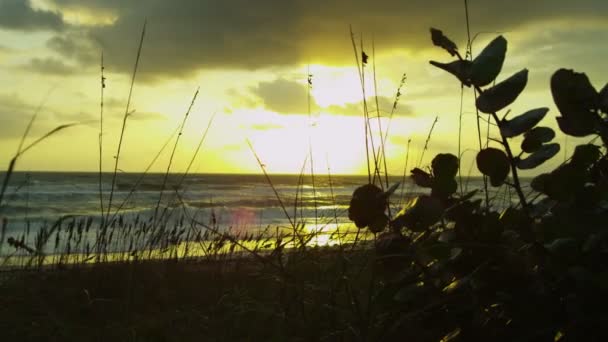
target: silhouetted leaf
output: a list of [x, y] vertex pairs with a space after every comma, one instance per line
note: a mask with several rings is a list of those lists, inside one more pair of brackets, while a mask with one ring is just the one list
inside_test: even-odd
[[502, 69], [507, 49], [507, 41], [503, 36], [499, 36], [489, 43], [475, 59], [473, 62], [471, 69], [471, 83], [479, 87], [482, 87], [487, 85], [494, 81]]
[[581, 167], [588, 168], [600, 158], [601, 154], [600, 149], [598, 146], [591, 144], [585, 144], [581, 145], [577, 145], [573, 154], [571, 163]]
[[579, 120], [574, 117], [570, 118], [568, 117], [556, 117], [557, 122], [560, 129], [563, 133], [576, 137], [584, 137], [595, 133], [594, 124], [592, 120]]
[[570, 116], [587, 115], [589, 111], [597, 108], [599, 96], [597, 92], [590, 82], [586, 74], [574, 72], [573, 70], [563, 69], [559, 69], [552, 75], [551, 82], [551, 89], [555, 104], [563, 116]]
[[382, 196], [383, 193], [381, 189], [375, 185], [371, 184], [366, 184], [356, 189], [353, 194], [348, 210], [348, 216], [351, 221], [353, 221], [358, 228], [362, 228], [366, 227], [380, 219], [384, 214], [387, 204], [386, 198]]
[[604, 113], [608, 113], [608, 84], [606, 84], [599, 93], [599, 107]]
[[526, 132], [533, 128], [544, 118], [547, 113], [549, 109], [547, 108], [536, 108], [528, 111], [510, 120], [505, 120], [500, 123], [500, 128], [501, 134], [505, 137], [509, 138], [517, 136]]
[[429, 188], [432, 187], [432, 178], [430, 174], [418, 168], [414, 168], [411, 172], [411, 176], [414, 181], [416, 185], [423, 187]]
[[384, 214], [380, 215], [378, 215], [369, 223], [368, 228], [371, 232], [376, 233], [378, 233], [384, 230], [387, 226], [389, 221], [387, 216]]
[[533, 178], [530, 184], [531, 188], [536, 191], [539, 192], [546, 193], [546, 190], [549, 182], [551, 178], [551, 174], [547, 173], [543, 173]]
[[412, 200], [411, 200], [405, 208], [399, 212], [391, 224], [395, 229], [407, 228], [413, 231], [423, 231], [427, 229], [432, 225], [439, 221], [443, 213], [444, 208], [440, 200], [434, 197], [426, 195], [422, 195]]
[[431, 38], [434, 45], [442, 48], [446, 50], [452, 57], [458, 54], [457, 49], [458, 51], [457, 45], [446, 36], [445, 36], [441, 30], [433, 28], [430, 29], [431, 34]]
[[546, 127], [536, 127], [525, 133], [524, 138], [521, 145], [522, 150], [527, 153], [532, 153], [536, 151], [541, 147], [543, 143], [547, 143], [554, 139], [555, 133], [552, 128]]
[[498, 187], [503, 184], [509, 174], [510, 166], [509, 160], [506, 154], [501, 150], [494, 148], [487, 148], [479, 152], [476, 158], [477, 166], [480, 172], [485, 175], [490, 177], [492, 186]]
[[442, 63], [434, 61], [430, 61], [430, 64], [446, 71], [457, 77], [459, 81], [463, 84], [468, 87], [471, 85], [470, 78], [470, 74], [471, 70], [472, 62], [465, 60], [458, 60], [448, 63]]
[[433, 181], [432, 192], [432, 196], [443, 199], [445, 199], [454, 194], [457, 190], [458, 184], [454, 178], [447, 178], [434, 178]]
[[454, 178], [458, 171], [458, 167], [459, 163], [458, 159], [455, 155], [451, 154], [438, 154], [433, 160], [431, 164], [432, 168], [433, 174], [436, 178]]
[[598, 118], [594, 110], [598, 108], [600, 102], [599, 95], [584, 73], [577, 73], [572, 70], [560, 69], [552, 75], [551, 82], [551, 89], [554, 101], [559, 110], [563, 118], [557, 118], [561, 130], [568, 135], [579, 136], [586, 136], [594, 133], [595, 123]]
[[476, 101], [477, 108], [482, 112], [488, 114], [497, 112], [514, 102], [526, 86], [528, 78], [528, 70], [525, 69], [516, 73], [507, 79], [499, 83], [480, 94]]
[[560, 151], [560, 145], [557, 143], [553, 143], [551, 144], [543, 145], [541, 148], [526, 158], [518, 161], [517, 166], [520, 169], [532, 169], [540, 165], [554, 156]]

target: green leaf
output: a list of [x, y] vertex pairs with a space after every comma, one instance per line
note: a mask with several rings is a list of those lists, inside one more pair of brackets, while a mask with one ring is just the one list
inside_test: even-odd
[[551, 158], [557, 154], [560, 150], [560, 145], [557, 143], [550, 144], [544, 145], [541, 148], [526, 158], [518, 161], [517, 166], [518, 168], [523, 170], [527, 169], [531, 169], [535, 168]]
[[554, 130], [548, 127], [536, 127], [529, 131], [524, 134], [524, 139], [521, 145], [522, 150], [527, 153], [532, 153], [536, 151], [542, 147], [542, 144], [547, 143], [554, 139], [555, 135]]
[[489, 43], [479, 55], [474, 59], [471, 69], [471, 83], [478, 87], [482, 87], [487, 85], [494, 81], [502, 69], [507, 49], [507, 41], [503, 36], [499, 36]]
[[476, 158], [477, 166], [480, 172], [485, 175], [490, 177], [492, 186], [496, 187], [502, 185], [508, 176], [510, 169], [510, 164], [507, 155], [501, 150], [494, 148], [487, 148], [480, 151]]
[[528, 76], [528, 70], [525, 69], [516, 73], [507, 79], [488, 89], [479, 95], [476, 101], [477, 108], [482, 112], [488, 114], [495, 113], [513, 103], [521, 93], [527, 84]]
[[470, 78], [470, 74], [471, 70], [472, 62], [465, 60], [458, 60], [448, 63], [442, 63], [434, 61], [430, 61], [430, 64], [434, 66], [444, 70], [455, 76], [461, 83], [468, 87], [471, 85]]
[[549, 109], [545, 107], [539, 108], [530, 110], [510, 120], [505, 120], [500, 123], [500, 129], [501, 133], [504, 137], [511, 138], [517, 136], [526, 132], [533, 128], [544, 118], [547, 113]]
[[433, 28], [430, 28], [431, 36], [432, 41], [434, 45], [442, 48], [446, 50], [452, 56], [458, 55], [458, 48], [456, 44], [446, 36], [445, 36], [441, 30]]

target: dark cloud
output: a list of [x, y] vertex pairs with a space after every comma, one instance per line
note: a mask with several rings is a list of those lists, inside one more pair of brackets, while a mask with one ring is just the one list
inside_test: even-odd
[[[377, 116], [378, 111], [381, 116], [385, 117], [389, 116], [393, 109], [394, 103], [394, 99], [382, 96], [378, 96], [378, 105], [376, 105], [376, 100], [373, 96], [367, 99], [367, 105], [369, 116]], [[342, 106], [336, 105], [332, 105], [323, 109], [323, 110], [333, 114], [349, 116], [363, 116], [363, 101], [355, 103], [348, 103]], [[397, 106], [393, 113], [394, 116], [414, 116], [414, 111], [410, 106], [397, 103]]]
[[58, 31], [63, 29], [65, 24], [61, 15], [57, 13], [33, 9], [29, 0], [2, 0], [0, 3], [0, 28], [15, 30], [31, 31], [40, 30], [51, 30]]
[[[266, 109], [277, 113], [286, 114], [303, 114], [308, 113], [308, 101], [306, 85], [295, 81], [280, 78], [270, 82], [260, 82], [257, 87], [253, 88], [253, 93], [261, 99]], [[316, 104], [311, 96], [311, 110], [315, 110]]]
[[65, 58], [73, 59], [83, 65], [100, 64], [100, 53], [101, 49], [97, 43], [89, 37], [86, 33], [74, 30], [70, 30], [62, 34], [53, 37], [47, 41], [47, 47]]
[[[177, 2], [162, 0], [135, 1], [117, 0], [52, 0], [60, 7], [84, 9], [90, 12], [114, 13], [118, 19], [111, 25], [90, 27], [90, 37], [100, 43], [107, 55], [108, 60], [118, 71], [131, 72], [141, 27], [146, 17], [149, 23], [141, 66], [142, 76], [157, 77], [184, 77], [201, 68], [223, 68], [252, 69], [312, 62], [331, 64], [353, 63], [348, 27], [351, 23], [357, 31], [365, 32], [368, 46], [373, 32], [379, 53], [384, 49], [403, 48], [418, 51], [430, 47], [428, 28], [434, 26], [442, 29], [460, 43], [465, 40], [464, 11], [462, 1], [428, 0], [395, 0], [375, 1], [353, 0], [249, 0], [215, 1], [185, 0]], [[469, 1], [473, 33], [479, 30], [507, 32], [536, 24], [536, 28], [541, 30], [554, 19], [565, 19], [573, 21], [604, 19], [608, 9], [608, 2], [604, 0], [539, 0], [485, 1]]]
[[76, 69], [72, 66], [67, 65], [62, 61], [56, 58], [50, 57], [46, 58], [35, 58], [31, 59], [29, 63], [21, 67], [26, 70], [42, 74], [55, 75], [64, 76], [68, 76], [75, 73]]

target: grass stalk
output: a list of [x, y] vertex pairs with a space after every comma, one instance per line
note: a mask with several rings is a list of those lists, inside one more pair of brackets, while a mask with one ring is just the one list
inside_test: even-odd
[[134, 86], [139, 65], [140, 58], [146, 31], [147, 19], [143, 25], [135, 62], [134, 67], [132, 74], [125, 112], [123, 117], [121, 131], [116, 154], [114, 157], [115, 159], [114, 171], [113, 172], [111, 186], [108, 203], [107, 213], [108, 219], [110, 215], [118, 170], [118, 165], [122, 148], [122, 146], [126, 128], [127, 120], [130, 114], [130, 107]]

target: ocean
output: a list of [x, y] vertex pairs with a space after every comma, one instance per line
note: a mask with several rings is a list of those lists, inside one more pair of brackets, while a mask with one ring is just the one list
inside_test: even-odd
[[[213, 225], [224, 231], [251, 233], [267, 230], [289, 229], [294, 222], [306, 226], [309, 231], [321, 231], [338, 227], [345, 230], [356, 229], [347, 217], [347, 210], [353, 191], [359, 186], [367, 183], [367, 176], [315, 175], [314, 190], [311, 175], [269, 175], [272, 187], [264, 175], [207, 174], [179, 175], [170, 173], [165, 183], [163, 174], [148, 174], [122, 173], [117, 175], [112, 202], [112, 211], [124, 222], [149, 220], [155, 213], [155, 208], [167, 208], [173, 221], [195, 218], [197, 222]], [[19, 240], [30, 246], [35, 243], [36, 233], [44, 227], [48, 229], [62, 217], [87, 219], [94, 227], [101, 221], [101, 211], [99, 175], [95, 173], [51, 172], [17, 172], [13, 174], [0, 210], [0, 216], [5, 224], [5, 236]], [[406, 200], [429, 191], [412, 184], [407, 177], [391, 198], [391, 206], [397, 210]], [[496, 189], [490, 194], [495, 207], [504, 207], [517, 202], [513, 191], [509, 192], [504, 188]], [[107, 211], [113, 174], [103, 173], [102, 178], [102, 190], [103, 208]], [[462, 181], [467, 190], [483, 189], [482, 178], [471, 177]], [[401, 175], [388, 178], [391, 185], [402, 181]], [[96, 236], [93, 232], [84, 237], [93, 243]], [[476, 196], [485, 197], [480, 191]], [[1, 253], [8, 253], [6, 246]]]

